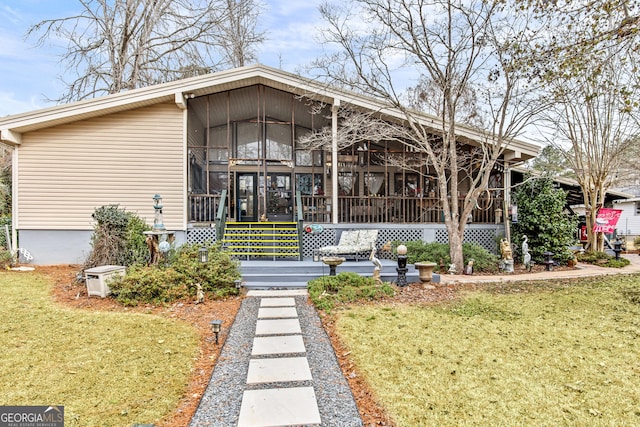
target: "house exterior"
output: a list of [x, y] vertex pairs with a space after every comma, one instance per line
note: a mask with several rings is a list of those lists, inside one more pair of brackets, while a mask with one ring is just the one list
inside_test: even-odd
[[[322, 225], [300, 237], [300, 257], [310, 256], [319, 245], [334, 243], [342, 228], [375, 228], [381, 230], [379, 241], [421, 239], [447, 241], [433, 175], [425, 165], [411, 171], [388, 165], [382, 160], [390, 151], [409, 158], [421, 155], [398, 143], [357, 144], [338, 150], [336, 143], [330, 149], [308, 150], [296, 144], [301, 135], [327, 127], [339, 127], [338, 106], [348, 105], [361, 110], [378, 112], [384, 117], [402, 119], [401, 113], [369, 97], [338, 89], [269, 67], [254, 65], [1, 118], [0, 142], [13, 147], [13, 246], [28, 249], [37, 264], [82, 263], [89, 251], [93, 224], [91, 215], [97, 207], [113, 204], [134, 212], [152, 224], [154, 216], [152, 196], [162, 195], [164, 225], [175, 234], [177, 244], [221, 239], [225, 224], [290, 223], [307, 224]], [[536, 156], [539, 147], [520, 141], [511, 141], [492, 177], [491, 188], [469, 220], [469, 239], [494, 244], [496, 232], [500, 232], [505, 190], [509, 183], [509, 168]], [[460, 140], [472, 145], [481, 136], [471, 128], [459, 127]], [[424, 114], [425, 123], [433, 123], [436, 134], [438, 119]]]
[[613, 208], [622, 210], [616, 229], [618, 234], [626, 237], [627, 241], [633, 241], [634, 238], [640, 236], [640, 197], [633, 197], [626, 199], [620, 199], [613, 201]]

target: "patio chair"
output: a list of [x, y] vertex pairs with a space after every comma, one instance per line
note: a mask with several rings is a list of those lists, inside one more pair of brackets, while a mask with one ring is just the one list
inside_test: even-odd
[[357, 262], [361, 257], [368, 259], [371, 252], [375, 247], [378, 235], [378, 230], [374, 229], [368, 229], [364, 230], [346, 230], [341, 233], [339, 241], [337, 245], [326, 246], [319, 249], [320, 256], [335, 256], [354, 257]]

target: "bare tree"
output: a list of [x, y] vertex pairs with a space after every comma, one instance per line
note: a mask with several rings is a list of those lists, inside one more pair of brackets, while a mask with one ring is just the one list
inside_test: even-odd
[[[322, 31], [327, 42], [339, 46], [338, 52], [317, 61], [314, 66], [319, 75], [335, 84], [374, 96], [403, 112], [404, 127], [395, 127], [397, 140], [426, 155], [429, 167], [435, 172], [448, 235], [452, 262], [461, 270], [463, 265], [462, 242], [467, 217], [477, 205], [477, 199], [487, 188], [492, 170], [510, 142], [531, 119], [535, 105], [529, 95], [531, 91], [518, 76], [518, 69], [514, 66], [518, 56], [510, 52], [510, 47], [518, 42], [523, 33], [513, 21], [508, 23], [501, 5], [495, 2], [440, 0], [356, 0], [344, 6], [324, 4], [320, 9], [328, 27]], [[458, 133], [465, 120], [471, 121], [470, 110], [483, 115], [477, 122], [488, 126], [486, 131], [472, 130], [479, 134], [472, 150], [462, 151]], [[418, 76], [423, 75], [424, 89], [414, 89], [412, 103], [407, 99], [404, 83], [395, 78], [399, 71], [409, 71]], [[461, 205], [456, 196], [463, 182], [468, 190]], [[433, 122], [424, 119], [424, 111], [437, 115], [439, 120]], [[475, 169], [469, 169], [470, 156], [477, 160]], [[476, 108], [467, 108], [470, 101]]]
[[226, 62], [235, 67], [241, 67], [257, 60], [256, 51], [256, 47], [264, 41], [264, 32], [257, 31], [257, 21], [262, 9], [262, 5], [253, 0], [226, 0], [226, 13], [228, 18], [220, 22], [219, 31], [214, 34], [217, 44], [221, 47], [225, 54]]
[[[63, 18], [45, 20], [30, 28], [28, 36], [38, 35], [38, 43], [42, 44], [52, 38], [65, 40], [68, 44], [61, 60], [72, 80], [66, 83], [69, 89], [56, 101], [65, 102], [90, 98], [214, 71], [225, 66], [247, 61], [253, 58], [250, 54], [252, 45], [261, 41], [261, 37], [255, 37], [255, 20], [244, 20], [240, 17], [247, 10], [252, 10], [252, 0], [137, 0], [78, 0], [82, 7], [79, 14]], [[235, 22], [233, 34], [244, 33], [244, 40], [238, 41], [232, 37], [220, 37], [231, 21]], [[242, 48], [229, 47], [240, 43]]]
[[595, 251], [603, 251], [603, 234], [592, 232], [598, 209], [604, 205], [606, 194], [620, 178], [621, 168], [626, 157], [631, 154], [636, 142], [634, 136], [640, 134], [637, 109], [631, 107], [640, 94], [637, 87], [630, 85], [630, 70], [622, 63], [611, 57], [605, 62], [595, 61], [591, 64], [586, 64], [571, 77], [557, 78], [547, 83], [557, 103], [543, 114], [549, 127], [546, 135], [550, 143], [560, 149], [565, 155], [566, 163], [581, 187], [585, 202], [589, 249]]
[[567, 1], [552, 2], [515, 0], [524, 8], [514, 8], [515, 12], [531, 8], [538, 18], [530, 28], [553, 28], [553, 31], [538, 31], [529, 46], [529, 61], [522, 61], [529, 69], [528, 74], [531, 78], [540, 81], [553, 104], [542, 115], [545, 126], [540, 128], [540, 135], [564, 156], [567, 167], [581, 187], [587, 212], [586, 218], [590, 251], [603, 251], [603, 235], [592, 232], [598, 209], [604, 205], [606, 193], [625, 175], [622, 170], [625, 159], [631, 154], [640, 131], [638, 126], [639, 96], [637, 50], [640, 46], [640, 17], [637, 3], [626, 0], [596, 0], [582, 3]]

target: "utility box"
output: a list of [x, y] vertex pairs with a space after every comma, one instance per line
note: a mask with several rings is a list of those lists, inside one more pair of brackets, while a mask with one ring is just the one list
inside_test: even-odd
[[103, 298], [110, 294], [110, 290], [106, 282], [115, 275], [125, 275], [127, 267], [114, 265], [106, 265], [104, 266], [100, 266], [85, 270], [85, 278], [88, 295], [97, 295]]

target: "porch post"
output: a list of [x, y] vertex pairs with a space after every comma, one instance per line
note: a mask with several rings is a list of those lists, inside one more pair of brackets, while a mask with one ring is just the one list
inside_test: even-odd
[[333, 103], [332, 110], [332, 141], [331, 150], [332, 166], [331, 170], [332, 176], [332, 200], [331, 221], [334, 225], [338, 223], [338, 112], [340, 105], [340, 99], [335, 98]]

